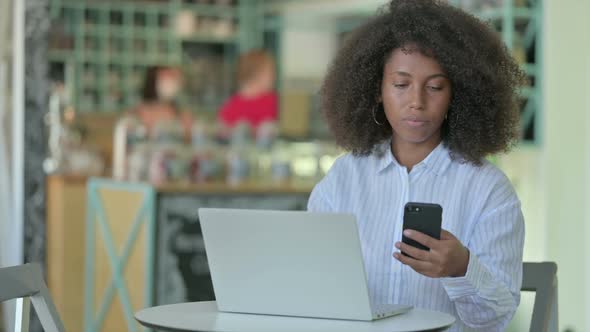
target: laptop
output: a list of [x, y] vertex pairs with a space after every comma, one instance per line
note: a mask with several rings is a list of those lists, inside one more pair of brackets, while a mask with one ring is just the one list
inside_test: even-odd
[[369, 321], [404, 313], [410, 310], [411, 306], [386, 304], [375, 306], [371, 305], [361, 248], [355, 217], [350, 214], [260, 210], [200, 208], [198, 212], [215, 295], [219, 311], [228, 312], [340, 319]]

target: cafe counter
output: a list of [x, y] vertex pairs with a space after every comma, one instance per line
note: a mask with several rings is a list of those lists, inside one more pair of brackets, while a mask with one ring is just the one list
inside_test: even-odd
[[143, 307], [188, 301], [214, 300], [214, 296], [197, 213], [200, 207], [290, 210], [305, 210], [308, 198], [315, 181], [280, 182], [250, 181], [232, 185], [220, 182], [199, 184], [177, 183], [154, 185], [143, 183], [120, 182], [106, 179], [52, 175], [47, 178], [47, 279], [50, 290], [67, 330], [78, 331], [141, 331], [132, 314]]

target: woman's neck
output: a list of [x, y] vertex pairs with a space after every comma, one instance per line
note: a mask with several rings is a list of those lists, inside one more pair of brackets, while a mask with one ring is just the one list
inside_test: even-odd
[[268, 90], [255, 84], [251, 84], [249, 85], [247, 84], [245, 85], [239, 89], [238, 93], [243, 97], [248, 98], [253, 98], [268, 92]]
[[252, 86], [243, 86], [245, 87], [241, 88], [239, 92], [240, 96], [247, 98], [253, 98], [258, 96], [264, 92], [259, 89], [259, 88]]
[[391, 150], [394, 156], [400, 165], [406, 167], [408, 172], [417, 164], [424, 160], [441, 142], [440, 138], [430, 140], [420, 143], [413, 143], [394, 138], [392, 139]]

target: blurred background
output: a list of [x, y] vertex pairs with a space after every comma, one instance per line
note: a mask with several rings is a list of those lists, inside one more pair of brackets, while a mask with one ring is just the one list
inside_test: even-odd
[[[313, 185], [322, 178], [342, 151], [335, 145], [320, 114], [318, 90], [328, 65], [347, 35], [386, 2], [374, 0], [4, 0], [0, 2], [0, 266], [41, 261], [51, 293], [68, 331], [100, 331], [141, 330], [127, 315], [145, 306], [214, 299], [196, 211], [200, 207], [223, 207], [304, 210]], [[521, 131], [519, 144], [508, 154], [490, 158], [509, 176], [521, 199], [526, 222], [525, 261], [555, 261], [558, 265], [560, 331], [590, 331], [590, 183], [590, 5], [588, 0], [457, 0], [449, 2], [487, 21], [497, 31], [530, 79], [520, 92]], [[523, 293], [522, 304], [509, 330], [527, 331], [535, 295]], [[11, 330], [13, 308], [9, 302], [0, 315], [0, 329]], [[112, 285], [119, 278], [127, 286], [123, 289]]]

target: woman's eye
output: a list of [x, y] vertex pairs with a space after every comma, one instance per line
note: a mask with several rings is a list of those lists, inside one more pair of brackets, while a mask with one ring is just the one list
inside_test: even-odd
[[429, 86], [428, 88], [433, 91], [440, 91], [444, 88], [437, 86]]
[[397, 83], [399, 84], [394, 84], [394, 87], [399, 88], [404, 88], [408, 86], [408, 84], [402, 83]]

